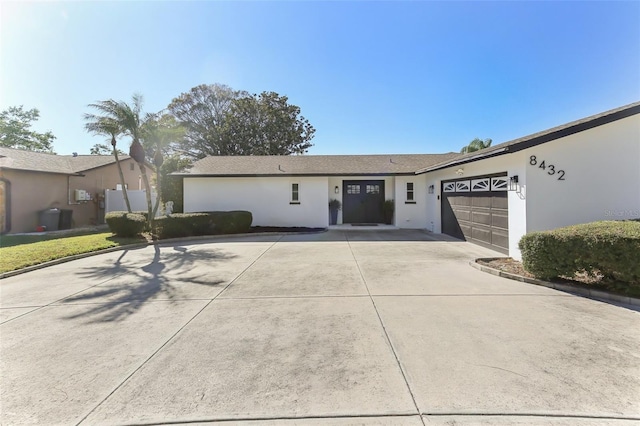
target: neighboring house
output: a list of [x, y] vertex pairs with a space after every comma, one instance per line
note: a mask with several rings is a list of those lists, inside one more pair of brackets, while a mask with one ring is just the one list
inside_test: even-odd
[[[52, 208], [72, 211], [71, 218], [73, 227], [103, 223], [104, 217], [104, 190], [109, 189], [116, 189], [121, 183], [114, 156], [82, 155], [57, 155], [0, 147], [0, 232], [7, 233], [33, 232], [40, 223], [40, 211]], [[121, 164], [128, 189], [140, 189], [140, 175], [138, 167], [130, 157], [122, 155]], [[84, 197], [76, 196], [76, 190], [81, 190], [90, 195]], [[82, 201], [77, 198], [87, 198]]]
[[640, 217], [640, 102], [468, 154], [313, 156], [208, 157], [198, 161], [184, 175], [184, 212], [243, 209], [253, 212], [254, 225], [327, 227], [329, 223], [328, 200], [339, 199], [343, 205], [338, 223], [382, 223], [382, 199], [395, 199], [394, 225], [401, 228], [426, 229], [436, 233], [444, 233], [476, 243], [519, 258], [518, 241], [528, 232], [605, 219], [628, 219]]

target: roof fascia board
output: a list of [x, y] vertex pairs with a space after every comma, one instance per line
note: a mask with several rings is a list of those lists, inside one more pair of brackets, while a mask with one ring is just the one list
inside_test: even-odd
[[416, 174], [413, 172], [405, 172], [401, 173], [344, 173], [334, 174], [320, 173], [312, 174], [314, 173], [298, 174], [285, 173], [277, 174], [200, 174], [178, 173], [170, 173], [174, 176], [193, 177], [244, 177], [242, 178], [251, 177], [339, 177], [344, 176], [348, 177], [367, 176], [412, 176]]
[[443, 164], [418, 170], [415, 174], [422, 174], [454, 166], [468, 163], [495, 156], [513, 153], [546, 143], [584, 131], [632, 116], [640, 113], [640, 104], [633, 107], [619, 111], [584, 122], [580, 123], [519, 142], [496, 151], [492, 151], [484, 155], [469, 157]]

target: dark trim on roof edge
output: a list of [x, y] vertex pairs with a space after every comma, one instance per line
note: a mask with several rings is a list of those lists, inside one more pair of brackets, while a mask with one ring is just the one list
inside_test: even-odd
[[251, 177], [338, 177], [345, 176], [349, 177], [368, 176], [415, 176], [416, 172], [405, 172], [401, 173], [343, 173], [337, 174], [329, 173], [314, 173], [292, 174], [288, 173], [274, 174], [200, 174], [178, 173], [171, 173], [172, 176], [191, 177], [240, 177], [244, 178]]
[[472, 162], [501, 155], [513, 153], [581, 132], [632, 116], [640, 113], [640, 104], [633, 107], [602, 116], [596, 118], [588, 121], [579, 123], [548, 133], [535, 137], [521, 141], [497, 150], [488, 152], [484, 155], [480, 154], [477, 156], [468, 157], [457, 161], [455, 159], [450, 162], [443, 164], [421, 169], [415, 172], [416, 175], [422, 174]]

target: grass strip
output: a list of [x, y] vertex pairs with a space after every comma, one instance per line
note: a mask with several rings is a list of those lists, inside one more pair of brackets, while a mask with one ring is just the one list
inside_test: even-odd
[[5, 245], [3, 240], [0, 250], [0, 273], [8, 272], [54, 260], [66, 257], [124, 245], [146, 242], [145, 237], [129, 238], [114, 237], [111, 232], [44, 240], [35, 242], [27, 239], [16, 245]]

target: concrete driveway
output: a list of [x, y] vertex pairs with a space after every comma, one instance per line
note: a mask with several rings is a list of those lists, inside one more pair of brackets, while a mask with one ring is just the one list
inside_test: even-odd
[[419, 231], [334, 231], [311, 235], [241, 237], [112, 252], [0, 280], [1, 320], [1, 424], [136, 424], [222, 421], [226, 424], [344, 425], [351, 424], [482, 424], [613, 425], [632, 424], [640, 421], [640, 312], [482, 273], [468, 265], [470, 259], [497, 254], [469, 243], [439, 240]]

